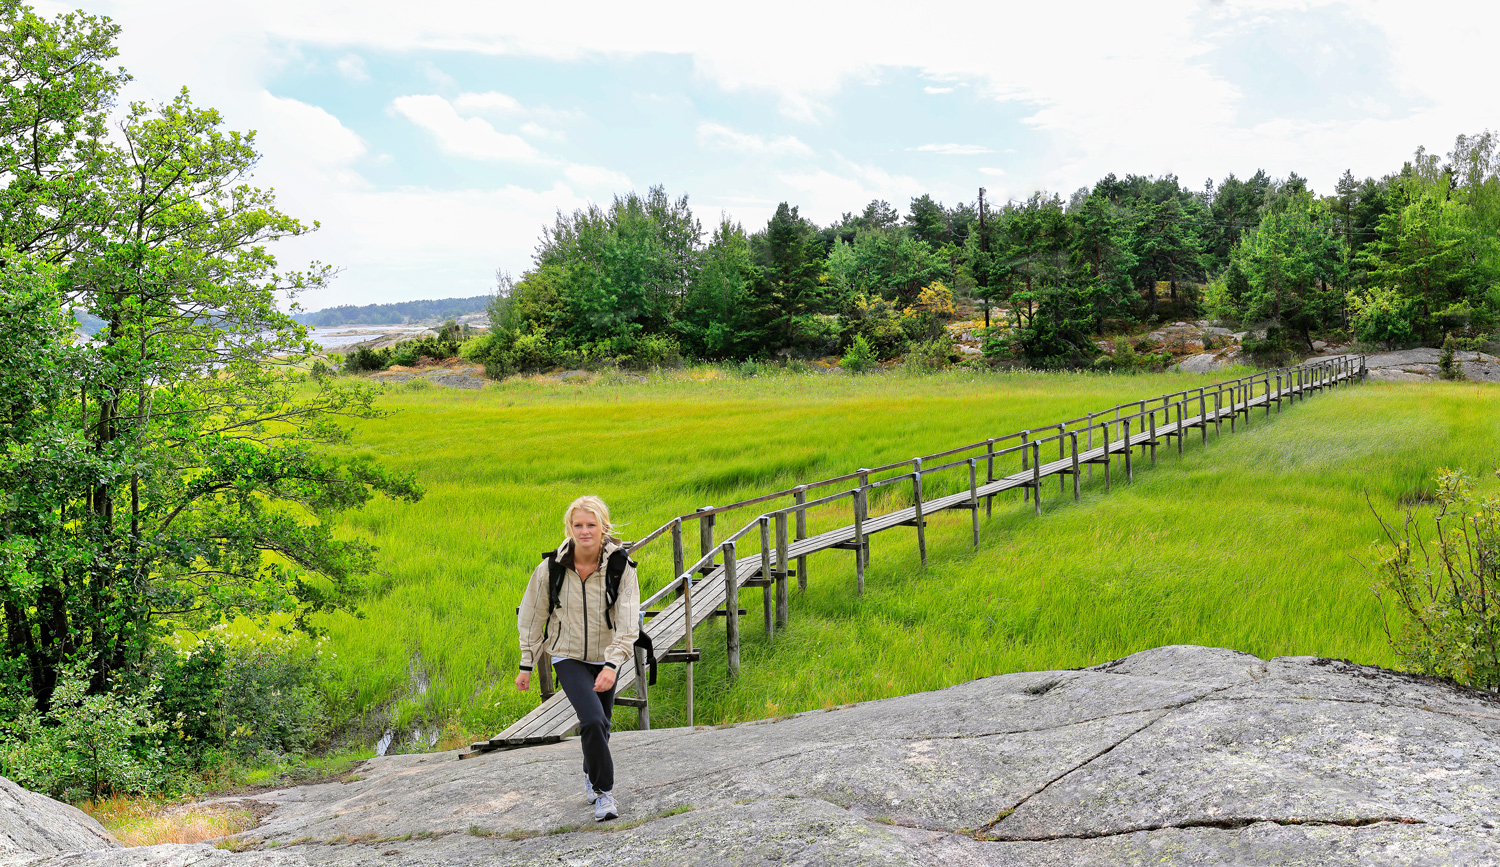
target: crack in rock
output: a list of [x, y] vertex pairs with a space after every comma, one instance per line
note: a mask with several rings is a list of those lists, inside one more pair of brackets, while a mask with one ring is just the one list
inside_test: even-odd
[[1125, 829], [1069, 834], [1025, 836], [989, 834], [983, 828], [971, 835], [973, 839], [984, 842], [1046, 842], [1074, 839], [1098, 839], [1128, 835], [1133, 833], [1177, 829], [1210, 828], [1224, 830], [1239, 830], [1256, 824], [1265, 823], [1287, 826], [1332, 826], [1356, 828], [1384, 824], [1423, 825], [1425, 821], [1411, 817], [1399, 816], [1384, 816], [1352, 819], [1312, 819], [1257, 817], [1197, 819], [1162, 824], [1133, 826]]
[[1010, 807], [1000, 812], [993, 821], [976, 830], [975, 834], [988, 834], [995, 827], [1015, 813], [1020, 807], [1058, 782], [1104, 756], [1153, 725], [1170, 716], [1174, 711], [1209, 699], [1214, 695], [1239, 685], [1230, 684], [1210, 691], [1200, 696], [1163, 709], [1161, 715], [1145, 723], [1087, 759], [1048, 781], [1039, 788], [1023, 797]]

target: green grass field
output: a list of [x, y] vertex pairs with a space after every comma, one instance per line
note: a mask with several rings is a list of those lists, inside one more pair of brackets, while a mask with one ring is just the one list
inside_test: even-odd
[[[1462, 466], [1488, 480], [1500, 451], [1500, 390], [1469, 384], [1365, 384], [1323, 392], [1235, 435], [1165, 450], [1155, 470], [1140, 459], [1136, 480], [1105, 495], [1097, 477], [1078, 504], [1047, 486], [1039, 519], [1016, 493], [999, 498], [974, 551], [966, 512], [937, 514], [928, 529], [930, 565], [920, 568], [913, 530], [897, 529], [874, 537], [866, 595], [854, 597], [852, 556], [835, 550], [812, 557], [808, 591], [792, 595], [790, 626], [769, 643], [759, 629], [759, 590], [745, 591], [743, 673], [735, 685], [725, 681], [721, 623], [700, 627], [695, 640], [706, 652], [696, 677], [697, 723], [737, 721], [935, 688], [998, 672], [1079, 667], [1167, 643], [1228, 646], [1260, 655], [1311, 654], [1392, 665], [1369, 577], [1358, 562], [1379, 532], [1364, 498], [1389, 515], [1441, 466]], [[789, 375], [743, 379], [702, 369], [666, 375], [647, 383], [550, 384], [514, 382], [475, 391], [391, 390], [388, 418], [360, 424], [350, 448], [419, 475], [428, 496], [415, 506], [379, 502], [344, 520], [344, 530], [379, 544], [382, 566], [360, 617], [330, 618], [335, 698], [347, 712], [391, 710], [400, 727], [436, 720], [465, 735], [493, 733], [537, 703], [511, 686], [517, 659], [514, 612], [530, 569], [561, 537], [561, 509], [579, 493], [597, 493], [609, 502], [626, 538], [640, 537], [674, 515], [810, 480], [1079, 416], [1117, 403], [1212, 381], [1208, 377], [949, 373], [929, 377]], [[654, 725], [681, 724], [681, 666], [670, 666], [653, 692]], [[670, 547], [656, 543], [640, 559], [644, 590], [661, 586], [672, 572]], [[830, 526], [848, 518], [829, 511], [816, 520]], [[753, 516], [721, 522], [721, 536]], [[634, 711], [620, 711], [616, 725], [633, 725]]]

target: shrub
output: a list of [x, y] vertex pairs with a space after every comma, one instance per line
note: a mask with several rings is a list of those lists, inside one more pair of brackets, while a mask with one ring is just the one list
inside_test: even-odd
[[1348, 299], [1351, 308], [1350, 325], [1356, 339], [1364, 343], [1391, 348], [1396, 348], [1411, 343], [1416, 337], [1414, 306], [1395, 289], [1374, 287], [1367, 290], [1363, 294], [1351, 292]]
[[903, 363], [906, 370], [913, 373], [930, 372], [945, 368], [951, 363], [953, 352], [953, 341], [944, 333], [939, 336], [910, 346]]
[[[1476, 688], [1500, 690], [1500, 500], [1491, 497], [1475, 504], [1472, 478], [1460, 471], [1438, 471], [1432, 522], [1436, 545], [1422, 538], [1421, 521], [1409, 507], [1400, 528], [1377, 516], [1387, 540], [1376, 544], [1374, 553], [1380, 586], [1371, 588], [1380, 601], [1388, 641], [1403, 664], [1420, 673], [1448, 678]], [[1405, 621], [1392, 633], [1386, 593]]]
[[1242, 341], [1242, 348], [1254, 363], [1262, 367], [1284, 366], [1294, 358], [1294, 352], [1290, 337], [1286, 330], [1278, 326], [1272, 326], [1267, 329], [1265, 338], [1258, 340], [1247, 338]]
[[1452, 380], [1463, 380], [1465, 376], [1462, 366], [1456, 356], [1456, 350], [1461, 348], [1460, 341], [1449, 335], [1445, 339], [1441, 349], [1439, 360], [1440, 375], [1443, 379]]
[[842, 369], [855, 374], [864, 373], [874, 369], [877, 363], [875, 355], [869, 344], [861, 334], [856, 334], [848, 350], [839, 362]]
[[384, 370], [391, 364], [391, 350], [387, 348], [377, 350], [366, 347], [356, 347], [345, 356], [343, 366], [345, 371], [351, 373]]
[[646, 334], [636, 340], [627, 365], [641, 369], [664, 366], [675, 366], [680, 364], [682, 359], [680, 345], [676, 339], [668, 335], [654, 334]]
[[313, 380], [319, 382], [323, 382], [334, 375], [334, 369], [322, 359], [317, 359], [310, 368], [310, 375]]
[[89, 672], [76, 664], [64, 670], [53, 695], [51, 706], [45, 715], [38, 713], [29, 696], [11, 700], [0, 761], [5, 776], [26, 787], [69, 802], [101, 797], [105, 792], [139, 792], [151, 787], [162, 771], [162, 752], [155, 739], [164, 730], [150, 709], [151, 691], [131, 697], [110, 692], [89, 695]]

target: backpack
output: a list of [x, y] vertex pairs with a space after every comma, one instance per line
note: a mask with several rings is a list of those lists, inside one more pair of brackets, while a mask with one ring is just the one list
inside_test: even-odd
[[[618, 548], [608, 556], [605, 566], [605, 596], [606, 600], [605, 617], [607, 626], [613, 631], [612, 611], [618, 599], [620, 582], [627, 565], [635, 566], [623, 548]], [[548, 617], [560, 604], [560, 597], [568, 567], [557, 559], [555, 550], [549, 550], [543, 555], [549, 566]], [[649, 671], [648, 685], [655, 685], [657, 677], [657, 661], [650, 636], [641, 628], [633, 645], [645, 649]]]

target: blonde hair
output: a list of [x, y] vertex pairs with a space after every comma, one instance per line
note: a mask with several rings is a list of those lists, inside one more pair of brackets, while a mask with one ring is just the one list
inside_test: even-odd
[[593, 514], [599, 523], [605, 540], [613, 537], [615, 529], [611, 522], [608, 506], [599, 497], [592, 495], [585, 495], [577, 498], [568, 506], [564, 513], [565, 536], [568, 540], [573, 541], [571, 521], [574, 512], [581, 509]]

